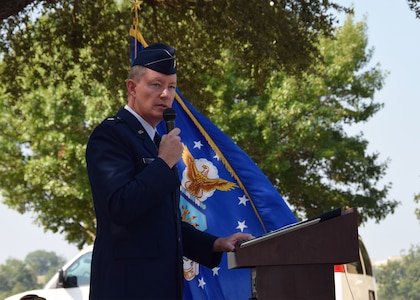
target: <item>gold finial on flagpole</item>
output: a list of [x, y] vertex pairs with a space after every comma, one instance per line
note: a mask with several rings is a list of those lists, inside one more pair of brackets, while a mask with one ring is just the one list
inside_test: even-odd
[[[133, 13], [133, 25], [131, 30], [130, 28], [130, 32], [131, 34], [136, 40], [142, 40], [142, 36], [140, 39], [138, 37], [139, 33], [138, 28], [138, 13], [142, 4], [145, 1], [133, 0], [128, 1], [131, 3], [131, 10]], [[137, 44], [135, 41], [134, 46], [134, 57], [138, 56], [137, 55]]]
[[140, 9], [141, 4], [145, 1], [133, 0], [128, 1], [131, 3], [131, 10], [135, 12], [136, 14]]

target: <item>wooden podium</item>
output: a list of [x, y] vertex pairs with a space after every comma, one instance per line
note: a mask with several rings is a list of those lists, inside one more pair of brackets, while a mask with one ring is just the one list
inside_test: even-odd
[[236, 251], [228, 253], [228, 268], [255, 268], [256, 278], [256, 294], [254, 298], [261, 300], [271, 299], [300, 300], [330, 300], [335, 300], [334, 275], [334, 265], [357, 261], [359, 257], [357, 214], [353, 208], [344, 212], [339, 216], [302, 227], [292, 231], [282, 234], [281, 231], [273, 233], [272, 237], [266, 235], [262, 238], [257, 238], [251, 243], [237, 247]]

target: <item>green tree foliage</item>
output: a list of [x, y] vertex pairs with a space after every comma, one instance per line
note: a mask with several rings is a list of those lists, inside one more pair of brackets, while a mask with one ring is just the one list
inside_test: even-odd
[[[263, 2], [259, 0], [199, 1], [157, 1], [145, 1], [140, 12], [140, 28], [147, 42], [165, 42], [177, 47], [179, 85], [184, 95], [199, 109], [215, 121], [249, 153], [298, 211], [307, 211], [309, 216], [332, 206], [360, 206], [363, 220], [369, 217], [382, 218], [392, 211], [395, 203], [385, 201], [388, 187], [375, 188], [387, 165], [376, 163], [377, 155], [365, 154], [367, 142], [358, 137], [346, 137], [340, 126], [344, 123], [365, 121], [379, 109], [380, 105], [369, 102], [375, 90], [382, 86], [382, 72], [376, 69], [358, 73], [368, 60], [364, 55], [364, 44], [342, 34], [336, 43], [322, 37], [330, 36], [334, 19], [330, 12], [332, 8], [341, 9], [329, 1], [283, 0]], [[0, 45], [0, 185], [5, 204], [21, 213], [36, 212], [36, 222], [47, 230], [65, 233], [67, 240], [80, 246], [92, 242], [95, 234], [95, 218], [85, 166], [85, 146], [90, 132], [103, 119], [125, 103], [125, 82], [130, 62], [130, 52], [128, 32], [132, 22], [128, 3], [123, 1], [55, 0], [42, 2], [34, 10], [9, 18], [2, 23]], [[339, 56], [334, 47], [340, 47], [344, 57]]]
[[0, 265], [0, 298], [3, 299], [8, 296], [28, 290], [40, 288], [41, 287], [37, 282], [37, 274], [24, 263], [16, 259], [8, 259], [4, 265]]
[[332, 12], [349, 10], [330, 1], [282, 0], [265, 1], [221, 0], [210, 1], [206, 0], [196, 1], [153, 1], [144, 1], [153, 5], [143, 5], [140, 14], [141, 28], [146, 41], [165, 41], [177, 47], [179, 85], [184, 96], [192, 102], [195, 107], [204, 112], [208, 104], [213, 102], [213, 95], [207, 93], [203, 86], [209, 78], [222, 78], [225, 71], [224, 65], [213, 64], [216, 60], [221, 58], [225, 49], [230, 49], [235, 57], [242, 62], [237, 69], [244, 77], [253, 78], [263, 86], [273, 69], [282, 69], [292, 73], [298, 73], [310, 67], [318, 55], [314, 43], [319, 36], [330, 35], [335, 19]]
[[226, 71], [224, 77], [210, 82], [207, 88], [217, 100], [208, 107], [213, 120], [244, 149], [250, 154], [286, 199], [300, 212], [305, 212], [309, 216], [314, 216], [334, 207], [358, 207], [361, 222], [373, 217], [378, 221], [394, 210], [398, 202], [385, 200], [390, 184], [379, 187], [379, 182], [385, 173], [387, 162], [378, 162], [378, 153], [368, 154], [366, 149], [368, 143], [361, 134], [357, 136], [348, 136], [345, 130], [346, 126], [368, 121], [383, 105], [372, 100], [375, 92], [382, 87], [386, 73], [377, 66], [366, 68], [372, 54], [367, 49], [366, 25], [362, 22], [355, 24], [350, 16], [344, 26], [337, 29], [334, 38], [322, 38], [317, 47], [325, 61], [313, 67], [311, 72], [305, 72], [300, 76], [292, 76], [275, 69], [265, 87], [264, 93], [260, 93], [254, 80], [240, 76], [237, 72], [237, 65], [241, 63], [230, 51], [226, 51], [225, 57], [216, 63], [225, 66]]
[[20, 260], [9, 258], [4, 265], [0, 265], [0, 299], [3, 299], [8, 296], [29, 290], [41, 288], [42, 284], [38, 284], [37, 277], [40, 276], [44, 276], [47, 282], [57, 271], [60, 268], [64, 265], [65, 259], [59, 256], [54, 252], [49, 252], [42, 250], [37, 250], [28, 254], [23, 262]]
[[376, 271], [375, 275], [378, 285], [379, 299], [386, 300], [411, 300], [420, 299], [420, 250], [419, 246], [411, 248], [407, 254], [402, 256], [401, 259], [395, 260], [389, 260], [386, 265], [380, 266]]
[[[416, 203], [418, 204], [420, 201], [420, 192], [418, 195], [417, 193], [414, 197], [415, 204]], [[415, 213], [418, 219], [420, 220], [420, 208], [416, 208], [415, 211]]]
[[31, 252], [27, 255], [24, 261], [25, 264], [38, 275], [50, 277], [50, 275], [54, 274], [57, 270], [63, 266], [66, 261], [63, 257], [58, 256], [55, 252], [48, 252], [44, 250], [39, 250]]
[[417, 18], [420, 18], [420, 0], [407, 0], [409, 6], [411, 10], [413, 10], [415, 13]]
[[129, 62], [129, 47], [120, 46], [128, 43], [128, 30], [130, 23], [127, 19], [127, 13], [121, 12], [113, 1], [91, 2], [79, 3], [79, 7], [71, 7], [66, 0], [59, 4], [48, 4], [38, 13], [40, 18], [33, 22], [28, 17], [8, 19], [4, 27], [8, 34], [2, 45], [3, 59], [1, 66], [0, 120], [1, 124], [0, 150], [1, 172], [0, 185], [6, 204], [22, 213], [29, 211], [37, 212], [37, 221], [45, 228], [54, 232], [65, 232], [67, 240], [80, 246], [93, 240], [95, 233], [95, 218], [85, 166], [85, 146], [90, 132], [102, 119], [124, 103], [122, 92]]

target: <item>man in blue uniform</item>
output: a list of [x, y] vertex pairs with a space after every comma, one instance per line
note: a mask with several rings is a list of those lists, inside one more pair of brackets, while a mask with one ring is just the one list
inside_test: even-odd
[[185, 256], [205, 266], [212, 268], [220, 263], [222, 252], [233, 251], [237, 243], [252, 238], [250, 234], [238, 233], [222, 238], [197, 230], [191, 225], [181, 221], [179, 213], [179, 190], [180, 182], [177, 174], [172, 170], [182, 155], [183, 148], [180, 138], [180, 129], [176, 128], [161, 137], [160, 143], [155, 144], [156, 127], [163, 118], [163, 111], [172, 105], [175, 96], [177, 79], [176, 74], [175, 51], [172, 47], [162, 44], [154, 44], [141, 50], [132, 66], [126, 85], [128, 94], [128, 104], [114, 116], [103, 121], [91, 134], [86, 151], [87, 168], [91, 187], [97, 221], [97, 233], [93, 251], [92, 264], [90, 299], [182, 299], [183, 278], [182, 257]]

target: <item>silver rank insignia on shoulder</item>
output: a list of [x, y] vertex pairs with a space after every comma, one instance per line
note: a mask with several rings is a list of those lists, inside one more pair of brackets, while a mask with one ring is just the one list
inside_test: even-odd
[[139, 135], [144, 134], [144, 130], [140, 129], [139, 131], [138, 129], [138, 134], [141, 134]]
[[144, 164], [148, 164], [152, 163], [155, 159], [156, 158], [142, 158]]

